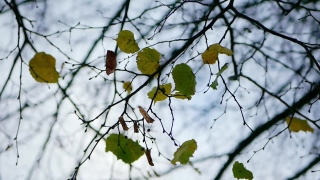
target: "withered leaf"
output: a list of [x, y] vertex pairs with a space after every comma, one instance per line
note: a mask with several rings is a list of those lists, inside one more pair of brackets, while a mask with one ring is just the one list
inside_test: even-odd
[[116, 54], [112, 51], [108, 50], [107, 52], [106, 63], [106, 71], [107, 75], [109, 75], [113, 73], [117, 65], [116, 58]]
[[144, 119], [145, 119], [147, 123], [153, 123], [154, 121], [148, 114], [141, 106], [138, 106], [140, 112]]
[[151, 155], [151, 149], [147, 149], [145, 153], [149, 164], [150, 166], [154, 166]]
[[139, 133], [139, 129], [138, 124], [137, 122], [134, 122], [134, 133]]
[[122, 115], [121, 117], [120, 115], [119, 120], [119, 121], [124, 131], [127, 131], [129, 129], [126, 124]]

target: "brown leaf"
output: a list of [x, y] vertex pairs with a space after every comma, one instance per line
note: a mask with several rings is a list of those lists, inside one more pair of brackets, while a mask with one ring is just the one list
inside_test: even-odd
[[154, 121], [148, 114], [141, 106], [138, 106], [140, 112], [144, 119], [145, 119], [147, 123], [153, 123]]
[[116, 54], [112, 51], [108, 50], [107, 52], [106, 63], [106, 71], [107, 75], [109, 75], [113, 73], [117, 65], [116, 58]]
[[139, 133], [139, 130], [138, 123], [134, 122], [134, 133]]
[[119, 120], [119, 121], [124, 131], [127, 131], [129, 129], [126, 124], [122, 115], [121, 117], [120, 115]]
[[150, 166], [154, 166], [151, 155], [151, 149], [147, 149], [145, 153], [149, 164]]

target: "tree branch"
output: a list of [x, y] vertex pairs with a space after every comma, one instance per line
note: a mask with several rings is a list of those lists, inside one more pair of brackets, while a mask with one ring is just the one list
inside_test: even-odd
[[313, 99], [319, 95], [319, 90], [320, 82], [317, 82], [317, 86], [315, 87], [306, 94], [297, 102], [293, 104], [292, 104], [291, 108], [287, 108], [282, 112], [273, 117], [271, 120], [260, 126], [255, 129], [247, 138], [240, 142], [237, 148], [230, 154], [228, 159], [227, 161], [222, 167], [214, 179], [216, 180], [221, 179], [222, 176], [225, 171], [228, 167], [233, 161], [237, 155], [238, 155], [259, 136], [265, 131], [267, 130], [280, 121], [288, 116], [292, 113], [292, 109], [300, 109], [305, 105], [311, 101]]

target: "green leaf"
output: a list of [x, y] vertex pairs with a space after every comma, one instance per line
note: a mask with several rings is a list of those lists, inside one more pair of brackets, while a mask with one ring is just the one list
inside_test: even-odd
[[178, 99], [186, 99], [191, 100], [191, 95], [182, 95], [181, 93], [177, 92], [174, 94], [172, 94], [170, 95]]
[[119, 32], [118, 37], [116, 40], [118, 45], [120, 49], [121, 50], [126, 53], [133, 53], [137, 52], [140, 48], [139, 48], [137, 43], [135, 42], [134, 35], [131, 31], [127, 30], [124, 30]]
[[215, 44], [210, 45], [208, 49], [202, 54], [203, 63], [206, 64], [213, 64], [217, 61], [219, 52], [221, 54], [225, 54], [229, 56], [233, 55], [233, 52], [229, 49], [224, 47], [217, 43]]
[[213, 90], [217, 90], [218, 82], [216, 77], [215, 81], [212, 82], [210, 86]]
[[160, 65], [159, 63], [160, 61], [161, 56], [159, 52], [157, 50], [149, 48], [145, 48], [137, 54], [137, 64], [138, 68], [143, 74], [150, 75], [157, 71]]
[[197, 148], [197, 144], [195, 140], [193, 139], [188, 141], [187, 141], [182, 144], [177, 150], [174, 154], [174, 157], [172, 161], [171, 159], [171, 163], [174, 165], [176, 165], [176, 162], [180, 162], [182, 164], [187, 164], [189, 162], [189, 158], [192, 157], [193, 154]]
[[36, 53], [34, 57], [30, 60], [29, 65], [29, 69], [30, 73], [34, 79], [38, 82], [51, 83], [56, 83], [58, 82], [59, 74], [56, 70], [55, 68], [56, 62], [55, 58], [52, 56], [43, 52], [38, 52], [40, 53]]
[[251, 171], [247, 170], [241, 162], [240, 164], [237, 160], [233, 165], [232, 171], [233, 171], [234, 178], [240, 179], [244, 179], [251, 180], [253, 179], [253, 175]]
[[176, 89], [179, 93], [179, 94], [188, 96], [189, 95], [193, 95], [195, 94], [196, 82], [195, 76], [190, 67], [186, 64], [182, 63], [175, 66], [172, 72], [172, 74], [175, 84], [175, 91]]
[[130, 164], [139, 159], [144, 153], [143, 147], [142, 147], [137, 143], [139, 142], [135, 142], [130, 139], [126, 138], [124, 135], [120, 134], [111, 134], [106, 140], [106, 147], [105, 151], [107, 152], [109, 151], [113, 153], [117, 158], [122, 160], [125, 163]]
[[309, 132], [313, 133], [314, 131], [314, 129], [308, 124], [306, 120], [302, 120], [294, 117], [291, 119], [291, 117], [287, 117], [286, 119], [286, 123], [291, 125], [289, 127], [290, 131], [295, 132], [303, 131], [305, 132]]
[[218, 77], [228, 68], [228, 64], [227, 63], [220, 69], [221, 70], [217, 73], [216, 78], [211, 84], [210, 87], [214, 90], [216, 90], [218, 85]]
[[[147, 95], [148, 95], [149, 99], [153, 99], [154, 100], [154, 104], [158, 101], [162, 101], [166, 99], [170, 93], [171, 91], [172, 86], [171, 83], [166, 84], [162, 85], [158, 88], [157, 86], [152, 89]], [[157, 91], [157, 93], [155, 92]], [[155, 94], [156, 93], [156, 96]]]
[[217, 76], [220, 76], [224, 71], [228, 69], [228, 63], [226, 63], [226, 65], [225, 63], [217, 74]]

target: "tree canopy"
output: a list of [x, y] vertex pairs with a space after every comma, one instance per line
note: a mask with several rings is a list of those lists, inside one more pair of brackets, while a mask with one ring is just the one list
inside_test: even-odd
[[0, 3], [1, 36], [0, 41], [0, 133], [0, 179], [182, 179], [320, 179], [320, 144], [318, 140], [320, 125], [320, 1], [306, 0], [285, 1], [259, 0], [236, 1], [232, 0], [167, 0], [143, 2], [139, 0], [105, 1], [61, 1], [5, 0]]

